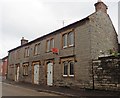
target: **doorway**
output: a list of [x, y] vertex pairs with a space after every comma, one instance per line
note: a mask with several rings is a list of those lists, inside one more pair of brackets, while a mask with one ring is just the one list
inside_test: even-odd
[[53, 63], [49, 62], [47, 64], [47, 84], [48, 86], [52, 86], [53, 84]]
[[39, 64], [35, 63], [37, 64], [34, 64], [34, 84], [39, 84]]

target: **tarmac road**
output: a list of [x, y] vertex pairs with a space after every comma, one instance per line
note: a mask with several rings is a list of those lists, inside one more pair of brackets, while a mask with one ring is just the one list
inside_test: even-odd
[[5, 83], [2, 83], [2, 96], [58, 96], [60, 95], [43, 92], [38, 92], [34, 90], [22, 87], [9, 84]]

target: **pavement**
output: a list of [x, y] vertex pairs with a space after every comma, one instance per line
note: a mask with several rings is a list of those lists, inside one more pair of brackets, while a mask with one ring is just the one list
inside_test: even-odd
[[90, 96], [88, 97], [92, 96], [96, 98], [97, 96], [101, 96], [102, 98], [102, 96], [106, 97], [109, 96], [115, 98], [115, 97], [118, 98], [120, 97], [120, 92], [112, 91], [95, 90], [87, 89], [75, 89], [74, 87], [74, 89], [66, 87], [62, 87], [54, 86], [51, 87], [46, 85], [40, 85], [42, 84], [37, 85], [29, 83], [21, 82], [17, 82], [9, 80], [5, 79], [7, 80], [3, 80], [3, 82], [13, 85], [21, 86], [27, 88], [35, 90], [39, 92], [44, 92], [58, 94], [63, 96], [76, 97], [85, 97]]

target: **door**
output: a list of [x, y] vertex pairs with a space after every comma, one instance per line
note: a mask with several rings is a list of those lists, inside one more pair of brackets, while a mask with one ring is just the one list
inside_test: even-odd
[[47, 66], [47, 84], [48, 86], [52, 86], [53, 84], [53, 63], [48, 63]]
[[18, 65], [17, 70], [16, 81], [20, 80], [19, 79], [19, 75], [20, 67]]
[[15, 73], [16, 71], [15, 76], [15, 81], [18, 81], [19, 79], [19, 75], [20, 67], [18, 65], [15, 70], [16, 70]]
[[34, 67], [34, 84], [39, 84], [39, 64], [35, 64]]

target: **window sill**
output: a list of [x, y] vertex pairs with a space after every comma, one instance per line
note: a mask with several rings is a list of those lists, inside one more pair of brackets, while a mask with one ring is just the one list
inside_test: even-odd
[[71, 45], [69, 45], [69, 47], [73, 47], [75, 45], [73, 44]]
[[74, 45], [68, 45], [70, 46], [65, 46], [61, 49], [66, 49], [76, 46]]
[[68, 46], [63, 46], [63, 49], [68, 48]]
[[68, 77], [68, 75], [63, 75], [63, 77]]
[[69, 75], [69, 77], [74, 77], [74, 75]]
[[75, 76], [73, 75], [63, 75], [63, 77], [70, 77], [71, 78]]

